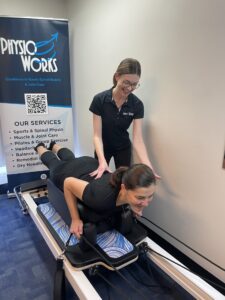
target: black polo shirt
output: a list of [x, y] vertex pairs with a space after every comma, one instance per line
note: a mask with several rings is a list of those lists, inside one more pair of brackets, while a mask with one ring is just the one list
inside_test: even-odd
[[116, 203], [119, 192], [120, 189], [112, 186], [110, 183], [111, 173], [109, 173], [105, 172], [101, 177], [102, 178], [94, 179], [93, 176], [91, 180], [89, 183], [85, 188], [82, 197], [84, 203], [90, 208], [96, 212], [100, 213], [103, 212], [112, 212], [115, 208], [116, 210]]
[[112, 151], [116, 151], [124, 149], [130, 146], [131, 142], [129, 136], [128, 129], [134, 118], [135, 119], [144, 118], [144, 106], [141, 100], [135, 95], [130, 93], [127, 100], [119, 110], [112, 98], [112, 88], [95, 95], [89, 109], [91, 112], [102, 117], [102, 138], [105, 151], [106, 150]]

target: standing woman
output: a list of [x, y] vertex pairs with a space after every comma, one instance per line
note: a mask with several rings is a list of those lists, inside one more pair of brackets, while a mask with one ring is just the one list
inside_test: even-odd
[[[89, 175], [100, 178], [105, 171], [109, 171], [109, 162], [113, 156], [116, 168], [120, 166], [130, 166], [131, 162], [132, 149], [128, 131], [129, 126], [133, 121], [133, 147], [137, 155], [141, 162], [147, 165], [154, 171], [151, 163], [148, 157], [142, 134], [142, 120], [144, 116], [144, 107], [142, 101], [135, 95], [132, 92], [140, 86], [139, 82], [141, 75], [141, 65], [136, 59], [126, 58], [119, 65], [113, 77], [113, 87], [96, 95], [94, 97], [89, 109], [93, 114], [94, 148], [95, 146], [95, 157], [98, 158], [99, 164], [98, 168]], [[159, 178], [157, 174], [154, 175]]]

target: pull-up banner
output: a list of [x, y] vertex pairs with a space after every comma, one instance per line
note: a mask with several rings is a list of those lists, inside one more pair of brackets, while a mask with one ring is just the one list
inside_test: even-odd
[[35, 180], [45, 176], [48, 172], [46, 168], [42, 165], [33, 148], [40, 142], [44, 142], [47, 147], [52, 139], [64, 146], [71, 148], [73, 144], [71, 94], [70, 87], [69, 49], [68, 30], [68, 21], [64, 20], [31, 18], [5, 17], [0, 17], [0, 117], [8, 180], [9, 191], [12, 191], [14, 187], [22, 183]]

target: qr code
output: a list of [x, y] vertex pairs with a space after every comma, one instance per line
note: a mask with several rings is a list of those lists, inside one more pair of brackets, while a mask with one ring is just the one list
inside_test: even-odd
[[48, 109], [47, 94], [45, 93], [41, 94], [37, 94], [34, 93], [30, 94], [24, 94], [25, 99], [26, 111], [28, 115], [47, 114], [48, 114]]

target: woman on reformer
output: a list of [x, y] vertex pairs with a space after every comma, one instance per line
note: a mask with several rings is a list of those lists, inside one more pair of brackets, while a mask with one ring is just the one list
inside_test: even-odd
[[146, 164], [135, 164], [130, 167], [120, 167], [112, 173], [106, 171], [100, 179], [95, 179], [89, 175], [94, 170], [98, 167], [98, 160], [92, 157], [84, 156], [76, 158], [70, 149], [64, 148], [52, 141], [47, 149], [44, 143], [40, 143], [34, 148], [44, 165], [50, 170], [50, 177], [54, 184], [63, 191], [72, 220], [70, 228], [70, 232], [76, 235], [77, 238], [80, 238], [83, 232], [83, 223], [80, 218], [77, 206], [78, 199], [97, 213], [103, 213], [107, 211], [112, 211], [118, 206], [128, 203], [135, 216], [141, 216], [144, 207], [148, 206], [152, 199], [155, 191], [156, 178], [151, 169]]

